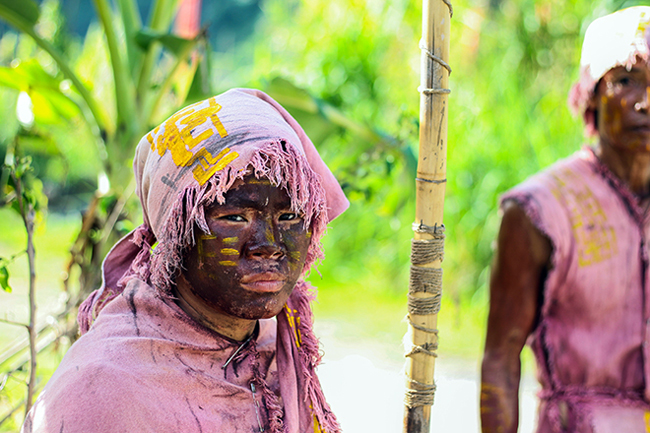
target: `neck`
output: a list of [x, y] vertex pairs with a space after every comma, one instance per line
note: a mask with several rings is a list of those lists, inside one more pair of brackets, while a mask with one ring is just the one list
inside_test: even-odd
[[202, 299], [197, 296], [191, 289], [190, 284], [181, 273], [177, 279], [174, 291], [177, 305], [186, 313], [201, 325], [233, 340], [242, 341], [246, 340], [254, 331], [257, 321], [239, 318], [227, 314], [221, 311], [216, 307], [208, 304]]
[[639, 196], [647, 196], [650, 192], [650, 153], [642, 152], [625, 151], [617, 149], [600, 141], [596, 149], [596, 154], [603, 163], [618, 177], [629, 187], [632, 192]]

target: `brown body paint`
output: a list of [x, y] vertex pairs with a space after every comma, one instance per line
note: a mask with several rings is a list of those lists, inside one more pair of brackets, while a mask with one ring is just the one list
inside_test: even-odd
[[204, 319], [214, 324], [213, 330], [240, 341], [251, 333], [258, 319], [276, 316], [281, 311], [303, 270], [310, 242], [310, 231], [301, 216], [295, 213], [286, 189], [272, 185], [268, 180], [258, 180], [249, 175], [242, 181], [237, 181], [225, 195], [225, 202], [205, 209], [206, 221], [211, 234], [206, 235], [197, 233], [198, 240], [196, 247], [189, 251], [184, 258], [182, 275], [177, 284], [179, 295], [196, 311], [201, 312]]

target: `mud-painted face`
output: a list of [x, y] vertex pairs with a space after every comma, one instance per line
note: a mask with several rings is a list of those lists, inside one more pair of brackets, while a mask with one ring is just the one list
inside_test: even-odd
[[200, 230], [196, 230], [196, 244], [185, 256], [183, 274], [190, 284], [192, 292], [205, 302], [207, 306], [227, 315], [250, 320], [273, 317], [281, 311], [302, 272], [310, 242], [311, 232], [304, 225], [302, 217], [291, 210], [291, 200], [284, 189], [271, 185], [268, 180], [248, 176], [242, 181], [238, 181], [225, 195], [225, 204], [214, 205], [204, 211], [211, 234], [207, 235]]
[[625, 67], [617, 67], [608, 71], [599, 82], [591, 104], [597, 111], [597, 122], [601, 145], [608, 145], [615, 149], [636, 152], [650, 152], [650, 109], [649, 105], [650, 91], [650, 69], [646, 63], [639, 59], [629, 72]]

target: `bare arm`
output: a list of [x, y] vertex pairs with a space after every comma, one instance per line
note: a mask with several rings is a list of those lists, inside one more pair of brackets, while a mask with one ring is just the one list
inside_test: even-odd
[[483, 433], [516, 433], [518, 426], [518, 393], [520, 378], [520, 354], [528, 336], [535, 325], [540, 309], [539, 298], [543, 277], [548, 266], [552, 248], [549, 240], [536, 229], [524, 212], [515, 202], [507, 201], [504, 206], [504, 212], [497, 243], [497, 249], [492, 269], [490, 284], [490, 308], [487, 326], [487, 334], [481, 376], [481, 420]]

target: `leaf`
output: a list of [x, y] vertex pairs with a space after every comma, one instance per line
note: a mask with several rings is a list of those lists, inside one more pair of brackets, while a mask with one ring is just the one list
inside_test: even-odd
[[0, 67], [0, 85], [19, 90], [24, 91], [29, 87], [29, 81], [25, 75], [22, 71], [9, 67]]
[[0, 266], [0, 287], [6, 292], [11, 293], [12, 289], [9, 284], [8, 280], [9, 278], [9, 274], [7, 269], [6, 266]]
[[32, 100], [34, 117], [37, 122], [47, 124], [53, 124], [66, 122], [79, 113], [78, 107], [65, 95], [58, 91], [48, 90], [39, 91], [35, 90], [29, 93]]
[[0, 67], [0, 84], [9, 87], [23, 91], [27, 91], [34, 88], [39, 89], [45, 89], [60, 92], [60, 86], [61, 80], [51, 75], [45, 71], [39, 62], [33, 58], [29, 60], [20, 62], [16, 67]]
[[213, 94], [211, 84], [210, 64], [208, 59], [200, 59], [185, 100], [186, 103], [191, 103], [205, 99]]
[[196, 39], [186, 39], [167, 33], [156, 32], [156, 31], [149, 29], [143, 29], [136, 33], [135, 40], [138, 46], [145, 51], [148, 50], [153, 42], [159, 42], [168, 50], [176, 56], [180, 55], [196, 44]]
[[32, 27], [37, 23], [40, 13], [38, 4], [32, 0], [0, 0], [0, 17], [4, 18], [12, 24], [20, 23], [24, 26]]
[[41, 130], [37, 128], [33, 128], [21, 131], [19, 135], [20, 137], [20, 147], [26, 154], [41, 155], [49, 158], [58, 157], [64, 158], [65, 156], [59, 148], [57, 143], [45, 130]]
[[32, 100], [33, 112], [36, 120], [41, 123], [50, 124], [65, 122], [79, 114], [79, 108], [73, 101], [60, 90], [61, 80], [50, 75], [36, 60], [32, 59], [21, 63], [14, 67], [0, 67], [0, 85], [27, 92]]

